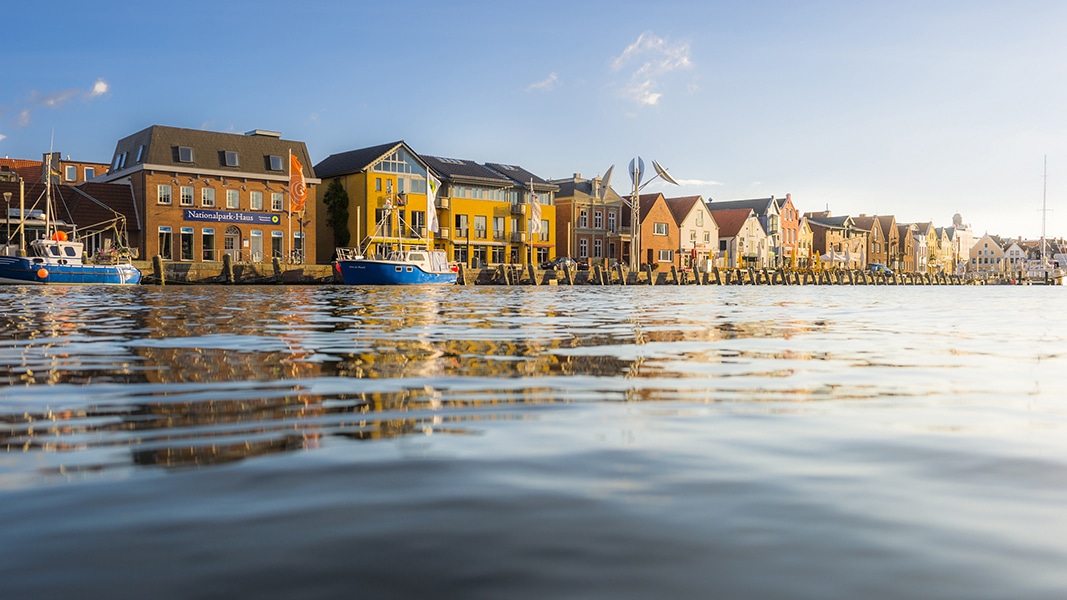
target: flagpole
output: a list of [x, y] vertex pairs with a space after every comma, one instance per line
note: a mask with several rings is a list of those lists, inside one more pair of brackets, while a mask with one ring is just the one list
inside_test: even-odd
[[[288, 196], [286, 205], [287, 219], [287, 229], [288, 227], [286, 242], [283, 246], [284, 250], [286, 253], [285, 262], [287, 262], [291, 259], [292, 251], [290, 247], [292, 243], [292, 230], [291, 226], [292, 208], [292, 196], [291, 183], [288, 187]], [[292, 153], [290, 148], [288, 152], [289, 177], [291, 182], [292, 176]]]

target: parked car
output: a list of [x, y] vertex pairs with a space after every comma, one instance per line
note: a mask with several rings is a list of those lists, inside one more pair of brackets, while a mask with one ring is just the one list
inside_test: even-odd
[[885, 265], [881, 263], [871, 263], [867, 265], [867, 270], [877, 273], [883, 273], [887, 275], [892, 275], [894, 272]]
[[577, 264], [575, 260], [569, 257], [558, 257], [550, 261], [541, 264], [540, 268], [545, 270], [550, 269], [573, 267]]

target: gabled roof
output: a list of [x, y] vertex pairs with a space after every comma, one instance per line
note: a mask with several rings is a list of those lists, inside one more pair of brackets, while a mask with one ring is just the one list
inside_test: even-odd
[[853, 225], [853, 219], [849, 216], [840, 216], [836, 217], [808, 217], [809, 224], [813, 227], [818, 227], [838, 229], [846, 229]]
[[515, 181], [483, 165], [471, 160], [447, 158], [431, 156], [421, 156], [434, 171], [445, 179], [453, 183], [468, 183], [485, 185], [497, 187], [515, 187]]
[[749, 218], [755, 215], [755, 211], [750, 208], [735, 208], [721, 210], [709, 209], [719, 227], [719, 238], [729, 238], [737, 236], [741, 229]]
[[486, 166], [516, 183], [522, 186], [529, 186], [532, 182], [534, 190], [538, 192], [555, 192], [559, 190], [559, 186], [536, 175], [519, 166], [499, 163], [495, 163], [489, 162]]
[[[112, 160], [112, 168], [101, 179], [114, 180], [144, 168], [163, 168], [180, 172], [211, 174], [223, 176], [248, 176], [281, 179], [288, 176], [289, 167], [284, 158], [281, 171], [271, 170], [269, 156], [287, 157], [290, 150], [308, 172], [304, 174], [310, 183], [317, 183], [304, 142], [281, 139], [280, 134], [258, 130], [237, 134], [154, 125], [118, 141]], [[237, 166], [226, 165], [226, 152], [237, 152]], [[191, 156], [183, 160], [178, 148], [191, 148]], [[126, 157], [124, 165], [114, 169], [115, 159], [122, 155]]]
[[[593, 180], [568, 178], [563, 180], [552, 180], [549, 182], [559, 187], [556, 193], [557, 198], [568, 198], [572, 197], [579, 198], [594, 198]], [[609, 184], [605, 195], [604, 202], [615, 204], [623, 200]]]
[[712, 210], [720, 210], [749, 208], [758, 216], [762, 217], [772, 213], [779, 214], [779, 206], [773, 196], [768, 198], [728, 201], [708, 201], [708, 207]]
[[[659, 199], [663, 198], [662, 193], [652, 193], [650, 194], [643, 194], [639, 195], [639, 222], [643, 223], [647, 216]], [[631, 225], [632, 221], [631, 217], [632, 209], [631, 198], [623, 198], [623, 204], [625, 208], [622, 212], [620, 221], [622, 226], [626, 227]]]
[[[57, 219], [84, 228], [112, 220], [115, 211], [126, 217], [128, 231], [140, 231], [142, 226], [132, 188], [127, 184], [96, 183], [88, 182], [78, 186], [62, 185], [53, 185], [51, 191], [54, 208], [53, 216]], [[42, 182], [31, 183], [27, 182], [25, 186], [25, 207], [27, 211], [32, 209], [43, 210], [46, 187]], [[18, 209], [19, 184], [11, 182], [0, 182], [0, 193], [13, 192], [11, 209]]]
[[[862, 215], [861, 216], [853, 217], [853, 224], [855, 228], [861, 229], [866, 231], [873, 232], [876, 227], [877, 217]], [[877, 227], [878, 231], [881, 232], [881, 228]]]
[[895, 216], [891, 215], [885, 215], [883, 216], [878, 216], [877, 221], [881, 229], [883, 235], [886, 240], [890, 239], [892, 231], [896, 224]]
[[681, 226], [693, 209], [698, 203], [702, 204], [702, 198], [699, 194], [695, 196], [689, 196], [673, 198], [665, 198], [665, 201], [672, 214], [677, 225]]
[[366, 170], [377, 160], [390, 153], [399, 146], [403, 146], [411, 151], [403, 140], [393, 142], [331, 155], [314, 166], [315, 174], [321, 178], [328, 178], [357, 173]]

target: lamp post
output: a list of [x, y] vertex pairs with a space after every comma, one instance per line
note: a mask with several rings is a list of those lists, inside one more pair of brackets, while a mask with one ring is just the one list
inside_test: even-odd
[[10, 244], [10, 201], [12, 197], [12, 192], [4, 192], [5, 206], [5, 220], [6, 224], [5, 247], [5, 254], [7, 253], [7, 249]]

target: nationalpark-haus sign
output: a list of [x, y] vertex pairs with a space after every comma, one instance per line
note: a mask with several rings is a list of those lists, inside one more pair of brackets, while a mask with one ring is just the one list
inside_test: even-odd
[[208, 210], [186, 209], [184, 213], [184, 220], [191, 221], [202, 221], [226, 223], [258, 224], [267, 225], [279, 225], [281, 221], [281, 215], [276, 213], [261, 213]]

